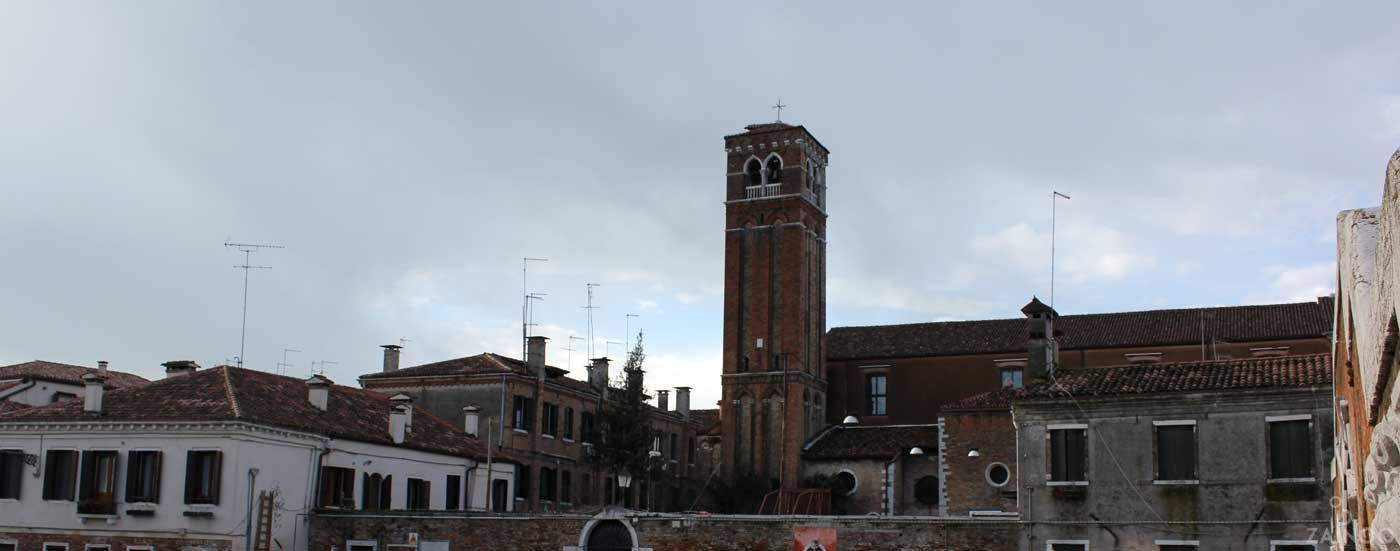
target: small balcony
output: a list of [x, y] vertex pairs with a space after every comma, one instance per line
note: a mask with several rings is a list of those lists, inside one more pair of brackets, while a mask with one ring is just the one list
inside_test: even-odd
[[774, 197], [781, 194], [781, 183], [771, 183], [771, 184], [748, 186], [746, 188], [746, 199], [754, 199], [770, 197]]

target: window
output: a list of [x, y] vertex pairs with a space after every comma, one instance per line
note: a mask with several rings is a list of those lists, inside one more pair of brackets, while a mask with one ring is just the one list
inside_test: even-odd
[[994, 462], [987, 466], [984, 474], [987, 482], [993, 486], [998, 487], [1005, 486], [1009, 481], [1009, 469], [1004, 463]]
[[572, 485], [572, 475], [571, 471], [565, 470], [561, 472], [560, 479], [560, 502], [572, 503], [573, 496]]
[[746, 186], [757, 186], [762, 184], [762, 170], [761, 163], [756, 159], [751, 159], [746, 163], [745, 170], [745, 180]]
[[446, 493], [445, 508], [448, 510], [456, 510], [461, 508], [461, 477], [457, 475], [448, 475], [446, 483]]
[[69, 547], [68, 543], [61, 543], [45, 542], [42, 547], [43, 551], [68, 551]]
[[849, 496], [855, 493], [858, 487], [858, 481], [853, 473], [848, 470], [844, 470], [836, 474], [833, 490], [837, 494], [843, 496]]
[[79, 483], [79, 493], [78, 510], [79, 514], [116, 515], [115, 484], [117, 473], [118, 451], [84, 451], [81, 456], [82, 460], [81, 476]]
[[508, 488], [509, 482], [505, 480], [498, 479], [491, 481], [491, 510], [497, 512], [505, 512], [507, 509], [508, 494], [509, 490]]
[[1086, 551], [1089, 549], [1087, 540], [1046, 540], [1046, 551]]
[[319, 506], [325, 508], [335, 508], [354, 509], [354, 485], [355, 469], [329, 466], [322, 466], [320, 475]]
[[1155, 437], [1156, 466], [1155, 481], [1194, 481], [1198, 479], [1197, 466], [1197, 444], [1196, 425], [1194, 421], [1154, 421]]
[[1276, 540], [1271, 542], [1270, 551], [1315, 551], [1317, 548], [1317, 542], [1313, 541], [1280, 541]]
[[542, 434], [547, 436], [554, 437], [558, 435], [558, 406], [547, 402], [543, 404], [543, 421], [541, 429]]
[[17, 540], [0, 540], [0, 551], [17, 551]]
[[44, 500], [67, 501], [73, 501], [76, 486], [77, 466], [77, 452], [73, 450], [49, 450], [46, 455], [43, 490], [43, 496]]
[[539, 493], [539, 499], [546, 501], [554, 501], [556, 497], [557, 470], [549, 468], [540, 468]]
[[513, 403], [513, 421], [515, 430], [527, 432], [531, 431], [534, 425], [534, 400], [532, 399], [520, 396], [515, 396]]
[[669, 454], [668, 459], [675, 460], [679, 458], [678, 454], [679, 450], [678, 441], [678, 435], [672, 432], [669, 436]]
[[220, 451], [204, 450], [192, 450], [187, 452], [185, 488], [185, 504], [218, 504], [221, 479], [221, 471], [222, 455]]
[[1270, 479], [1311, 479], [1313, 475], [1313, 458], [1310, 426], [1311, 418], [1307, 415], [1300, 416], [1285, 416], [1266, 418], [1269, 427], [1268, 438], [1270, 461]]
[[581, 436], [581, 441], [586, 442], [594, 442], [595, 435], [595, 414], [588, 412], [584, 412], [581, 416], [581, 424], [580, 428]]
[[782, 162], [780, 158], [775, 155], [768, 159], [766, 165], [766, 171], [767, 183], [772, 184], [781, 183], [782, 167]]
[[20, 499], [21, 495], [23, 465], [25, 453], [21, 450], [0, 450], [0, 499]]
[[84, 549], [86, 551], [111, 551], [111, 546], [107, 544], [85, 544]]
[[917, 501], [922, 504], [929, 506], [937, 505], [939, 500], [938, 478], [934, 476], [924, 476], [915, 482], [914, 494]]
[[575, 435], [574, 430], [574, 412], [573, 408], [565, 408], [563, 418], [563, 438], [567, 440], [573, 440]]
[[1087, 442], [1087, 426], [1079, 425], [1051, 425], [1047, 431], [1050, 461], [1048, 479], [1051, 483], [1086, 484]]
[[50, 403], [57, 403], [70, 401], [77, 398], [77, 394], [66, 392], [56, 392], [51, 395]]
[[527, 499], [528, 495], [528, 488], [530, 484], [530, 468], [526, 466], [516, 468], [516, 475], [514, 497], [521, 500]]
[[581, 498], [581, 503], [585, 505], [591, 505], [593, 502], [593, 480], [590, 474], [584, 473], [582, 477], [582, 485], [580, 490]]
[[374, 474], [364, 473], [362, 477], [361, 509], [368, 511], [380, 510], [380, 492], [383, 482], [383, 478], [378, 474]]
[[425, 480], [412, 478], [408, 478], [407, 483], [406, 508], [413, 510], [425, 510], [430, 508], [430, 483]]
[[150, 503], [159, 503], [161, 464], [162, 455], [160, 451], [130, 451], [128, 455], [128, 467], [126, 477], [126, 484], [125, 501], [129, 503], [145, 502]]
[[1192, 540], [1157, 540], [1155, 543], [1158, 551], [1199, 551], [1199, 542]]
[[1009, 367], [1000, 369], [1001, 388], [1023, 388], [1023, 377], [1024, 369], [1020, 367]]
[[886, 402], [887, 398], [886, 375], [881, 374], [867, 376], [867, 393], [868, 413], [871, 415], [887, 415]]
[[347, 551], [377, 551], [377, 542], [372, 540], [347, 540], [346, 545]]
[[696, 457], [697, 437], [691, 436], [688, 440], [688, 447], [687, 460], [689, 464], [694, 465]]

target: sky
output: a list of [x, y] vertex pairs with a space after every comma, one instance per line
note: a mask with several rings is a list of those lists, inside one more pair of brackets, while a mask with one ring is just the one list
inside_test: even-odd
[[1057, 204], [1055, 305], [1063, 314], [1309, 300], [1333, 292], [1336, 212], [1380, 204], [1385, 164], [1400, 140], [1400, 10], [1388, 2], [1079, 3], [785, 2], [766, 3], [326, 2], [4, 2], [0, 24], [0, 365], [36, 359], [111, 367], [156, 379], [169, 359], [220, 365], [239, 355], [244, 274], [228, 241], [284, 245], [252, 254], [248, 286], [245, 365], [305, 378], [316, 367], [341, 385], [380, 368], [382, 344], [404, 344], [404, 366], [487, 352], [520, 356], [522, 257], [548, 258], [529, 265], [528, 291], [546, 294], [534, 307], [534, 333], [549, 336], [549, 362], [584, 376], [586, 284], [594, 282], [595, 354], [621, 358], [629, 333], [644, 330], [649, 387], [694, 386], [697, 409], [718, 400], [722, 325], [724, 136], [772, 119], [781, 98], [783, 121], [804, 125], [829, 148], [828, 326], [1014, 317], [1032, 295], [1049, 295], [1052, 189], [1072, 197]]

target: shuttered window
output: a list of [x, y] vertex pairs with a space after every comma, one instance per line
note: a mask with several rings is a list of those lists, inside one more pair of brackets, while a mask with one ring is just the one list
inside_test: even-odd
[[319, 505], [324, 508], [333, 508], [354, 509], [354, 491], [355, 469], [329, 466], [323, 466], [321, 470], [320, 491]]
[[1087, 428], [1066, 428], [1064, 429], [1052, 429], [1048, 431], [1050, 458], [1049, 480], [1053, 482], [1087, 482], [1086, 474], [1087, 454]]
[[125, 494], [125, 501], [129, 503], [143, 502], [150, 503], [159, 503], [161, 465], [162, 453], [158, 451], [130, 451], [128, 455], [128, 463]]
[[21, 493], [24, 454], [23, 450], [0, 450], [0, 499], [20, 499]]
[[78, 461], [77, 460], [77, 452], [73, 450], [49, 450], [46, 456], [45, 463], [43, 493], [43, 500], [72, 501], [75, 493]]
[[430, 483], [425, 480], [410, 478], [407, 481], [407, 493], [406, 500], [408, 509], [421, 510], [425, 510], [430, 508]]
[[185, 504], [218, 504], [221, 479], [222, 453], [218, 451], [204, 450], [192, 450], [187, 453], [185, 489]]
[[1157, 460], [1155, 480], [1167, 481], [1185, 481], [1198, 479], [1197, 466], [1197, 449], [1196, 426], [1192, 424], [1155, 425], [1156, 435], [1155, 449]]
[[1270, 479], [1309, 478], [1313, 477], [1313, 464], [1310, 419], [1270, 421], [1269, 425]]
[[117, 472], [118, 451], [83, 451], [81, 459], [82, 465], [79, 488], [78, 512], [81, 514], [112, 515], [116, 514], [116, 497], [115, 493]]
[[457, 475], [448, 475], [446, 482], [446, 503], [445, 508], [448, 510], [455, 510], [460, 509], [461, 495], [461, 477]]

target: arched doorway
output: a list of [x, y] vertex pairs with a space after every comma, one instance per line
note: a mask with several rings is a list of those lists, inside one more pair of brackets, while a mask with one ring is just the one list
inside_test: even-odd
[[585, 548], [588, 551], [630, 551], [635, 547], [632, 538], [631, 532], [626, 525], [617, 520], [604, 520], [595, 525], [588, 535]]

